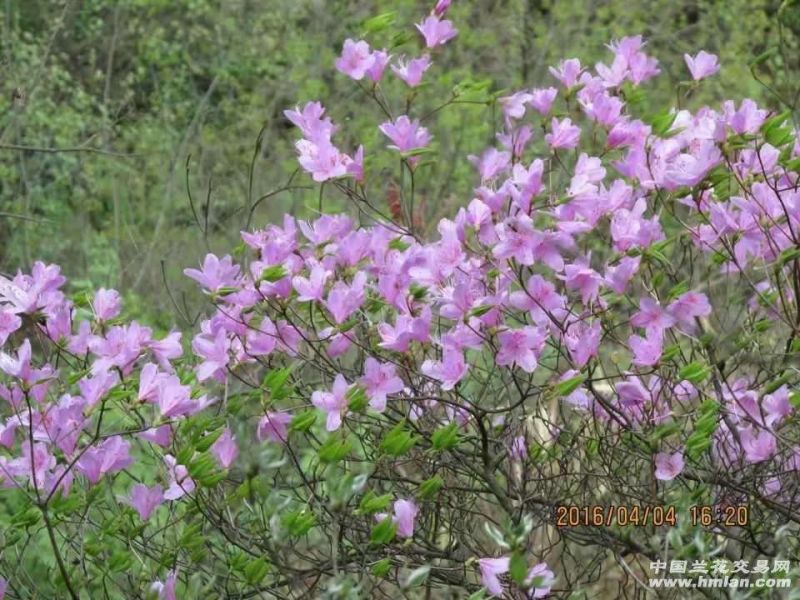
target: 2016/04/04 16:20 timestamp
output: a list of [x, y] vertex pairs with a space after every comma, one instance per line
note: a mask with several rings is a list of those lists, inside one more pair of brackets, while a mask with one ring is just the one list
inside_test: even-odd
[[[571, 505], [560, 505], [555, 507], [555, 520], [558, 527], [599, 526], [676, 526], [678, 509], [671, 505], [590, 505], [585, 506]], [[713, 526], [736, 527], [749, 525], [749, 508], [745, 505], [693, 505], [689, 508], [688, 515], [691, 525], [707, 527]]]

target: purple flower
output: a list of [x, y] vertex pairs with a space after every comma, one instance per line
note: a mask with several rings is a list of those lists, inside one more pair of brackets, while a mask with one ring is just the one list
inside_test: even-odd
[[698, 81], [719, 72], [720, 67], [717, 56], [701, 50], [694, 58], [688, 54], [684, 54], [684, 59], [694, 81]]
[[164, 582], [156, 581], [151, 584], [150, 591], [157, 593], [158, 600], [177, 600], [176, 597], [177, 571], [172, 570], [167, 573], [167, 577]]
[[164, 500], [176, 500], [191, 492], [195, 489], [195, 482], [189, 477], [188, 470], [184, 465], [178, 464], [175, 458], [168, 454], [164, 456], [164, 462], [168, 469], [170, 478], [170, 484], [168, 488], [164, 493]]
[[501, 596], [504, 592], [499, 577], [509, 571], [510, 557], [499, 557], [497, 558], [482, 558], [478, 560], [482, 583], [491, 597], [496, 596]]
[[0, 346], [5, 344], [9, 336], [19, 329], [22, 325], [22, 320], [18, 315], [8, 310], [0, 310]]
[[348, 39], [344, 42], [341, 56], [336, 60], [335, 65], [336, 69], [340, 72], [355, 80], [361, 80], [374, 64], [375, 58], [367, 42], [362, 40], [357, 42], [351, 39]]
[[6, 591], [7, 587], [7, 580], [1, 576], [0, 577], [0, 600], [2, 600], [5, 596]]
[[527, 591], [528, 598], [543, 598], [549, 595], [552, 586], [555, 580], [555, 573], [550, 569], [546, 563], [538, 563], [531, 568], [525, 580], [525, 585], [530, 587]]
[[316, 263], [310, 271], [308, 278], [301, 276], [295, 276], [292, 280], [293, 286], [298, 294], [298, 302], [320, 301], [323, 299], [324, 288], [325, 284], [331, 273], [325, 269], [322, 265]]
[[382, 78], [386, 67], [391, 59], [391, 55], [385, 50], [375, 50], [372, 55], [374, 60], [372, 66], [367, 71], [367, 76], [375, 83], [379, 82]]
[[321, 391], [314, 391], [311, 400], [314, 406], [326, 413], [327, 417], [326, 422], [326, 430], [330, 432], [338, 430], [342, 422], [342, 417], [348, 406], [347, 395], [350, 387], [342, 374], [338, 374], [334, 381], [331, 392]]
[[192, 343], [192, 347], [196, 355], [204, 359], [204, 360], [196, 369], [198, 380], [202, 382], [213, 376], [218, 376], [224, 374], [224, 370], [228, 364], [229, 360], [228, 350], [230, 349], [230, 342], [224, 330], [220, 329], [213, 338], [203, 335], [199, 335], [194, 338]]
[[466, 374], [468, 369], [462, 351], [450, 346], [445, 346], [444, 348], [442, 361], [425, 360], [421, 366], [422, 372], [427, 376], [441, 382], [443, 390], [451, 390]]
[[116, 290], [108, 290], [101, 288], [95, 294], [92, 305], [96, 318], [101, 321], [108, 321], [118, 316], [120, 312], [121, 300], [119, 294]]
[[399, 60], [397, 65], [391, 65], [392, 71], [410, 87], [415, 87], [419, 85], [425, 72], [432, 64], [429, 56], [426, 54], [420, 57], [409, 61]]
[[411, 500], [400, 499], [394, 502], [393, 506], [394, 510], [394, 515], [393, 520], [397, 527], [397, 535], [401, 537], [408, 538], [413, 537], [416, 517], [419, 511], [417, 505]]
[[552, 87], [532, 89], [530, 103], [533, 108], [542, 115], [547, 115], [551, 109], [558, 92], [557, 88]]
[[644, 328], [648, 331], [661, 332], [676, 324], [676, 319], [672, 315], [672, 311], [663, 309], [658, 301], [648, 296], [640, 298], [639, 307], [641, 308], [632, 317], [630, 321], [632, 326]]
[[452, 22], [448, 20], [440, 20], [436, 15], [430, 15], [421, 23], [416, 25], [416, 27], [423, 37], [427, 48], [432, 48], [444, 44], [456, 36], [458, 32], [453, 26]]
[[329, 140], [337, 128], [328, 117], [324, 117], [325, 109], [319, 102], [308, 102], [301, 111], [298, 106], [295, 110], [288, 110], [284, 111], [284, 115], [296, 126], [300, 129], [303, 136], [309, 140]]
[[322, 182], [347, 175], [348, 166], [352, 160], [345, 154], [341, 152], [328, 139], [319, 139], [315, 141], [300, 139], [295, 144], [298, 155], [298, 161], [305, 171], [312, 175], [313, 181]]
[[329, 292], [328, 297], [325, 303], [326, 307], [330, 312], [336, 324], [344, 323], [354, 312], [360, 308], [365, 299], [365, 290], [366, 274], [361, 270], [353, 279], [352, 285], [349, 285], [342, 281], [337, 281]]
[[150, 517], [155, 509], [164, 501], [163, 491], [161, 487], [157, 485], [151, 488], [141, 483], [137, 483], [131, 489], [130, 495], [125, 501], [136, 510], [142, 520], [147, 521]]
[[748, 427], [739, 430], [739, 435], [746, 460], [750, 463], [756, 463], [765, 461], [775, 454], [777, 447], [775, 434], [767, 430], [762, 430], [756, 433], [753, 427]]
[[393, 142], [389, 148], [404, 152], [424, 147], [430, 142], [431, 138], [426, 127], [421, 127], [418, 120], [410, 120], [408, 116], [402, 115], [393, 122], [389, 121], [385, 122], [379, 126], [379, 130]]
[[287, 426], [292, 421], [292, 416], [286, 412], [278, 412], [270, 411], [259, 420], [256, 437], [261, 441], [267, 440], [277, 443], [286, 443], [288, 436]]
[[667, 453], [658, 453], [655, 458], [655, 477], [660, 480], [665, 481], [670, 481], [683, 471], [684, 465], [684, 460], [683, 453], [679, 451], [671, 454]]
[[605, 283], [617, 294], [624, 294], [631, 279], [639, 269], [640, 261], [640, 257], [626, 257], [622, 258], [616, 266], [607, 266], [604, 278]]
[[581, 131], [579, 127], [573, 125], [570, 118], [566, 118], [560, 121], [554, 117], [551, 122], [551, 132], [545, 135], [545, 140], [552, 149], [567, 149], [576, 147], [580, 138]]
[[567, 59], [559, 63], [558, 67], [549, 67], [549, 72], [567, 88], [574, 87], [582, 70], [580, 61], [577, 59]]
[[500, 347], [496, 357], [497, 364], [502, 366], [515, 364], [525, 372], [532, 373], [538, 365], [538, 359], [546, 340], [546, 334], [534, 327], [528, 326], [518, 329], [512, 329], [501, 332], [498, 336], [498, 340]]
[[210, 448], [210, 452], [213, 454], [221, 468], [228, 469], [235, 461], [238, 456], [239, 452], [235, 439], [230, 430], [227, 426], [218, 439], [214, 442]]
[[494, 179], [499, 175], [507, 171], [511, 163], [511, 154], [506, 151], [499, 151], [495, 148], [489, 148], [479, 157], [475, 155], [469, 155], [468, 159], [477, 169], [483, 183]]
[[441, 16], [447, 11], [451, 4], [453, 0], [438, 0], [433, 10], [433, 14], [437, 16]]
[[403, 390], [404, 386], [403, 381], [396, 374], [394, 365], [390, 363], [381, 363], [372, 357], [368, 357], [365, 362], [364, 367], [364, 376], [359, 380], [360, 384], [364, 387], [369, 398], [369, 405], [375, 410], [379, 412], [384, 412], [386, 405], [386, 396], [389, 394], [397, 393]]
[[104, 474], [120, 471], [131, 464], [133, 460], [129, 453], [130, 444], [120, 436], [113, 436], [84, 452], [76, 464], [76, 469], [86, 477], [91, 484], [96, 484]]
[[235, 287], [238, 283], [238, 279], [240, 270], [238, 265], [233, 264], [232, 258], [226, 254], [221, 260], [213, 254], [208, 253], [205, 258], [201, 270], [189, 268], [183, 270], [184, 274], [198, 282], [206, 290], [213, 293], [224, 287]]
[[633, 364], [639, 366], [652, 366], [659, 362], [662, 352], [662, 332], [659, 330], [649, 330], [645, 339], [637, 335], [633, 335], [629, 337], [628, 343], [634, 354], [633, 359]]

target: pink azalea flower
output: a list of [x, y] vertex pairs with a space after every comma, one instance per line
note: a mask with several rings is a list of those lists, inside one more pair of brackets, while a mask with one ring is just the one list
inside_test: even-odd
[[416, 25], [416, 27], [423, 37], [427, 48], [433, 48], [439, 45], [443, 45], [456, 36], [458, 32], [453, 26], [452, 22], [448, 20], [440, 20], [436, 15], [430, 15], [421, 23]]
[[309, 140], [329, 140], [337, 128], [328, 117], [324, 117], [325, 109], [319, 102], [308, 102], [302, 109], [288, 110], [284, 111], [284, 115], [296, 126], [299, 128], [303, 136]]
[[683, 452], [679, 451], [671, 454], [667, 453], [658, 453], [655, 458], [655, 477], [660, 480], [665, 481], [670, 481], [683, 471], [684, 465]]
[[617, 294], [624, 294], [628, 286], [628, 283], [638, 270], [640, 263], [640, 257], [623, 257], [617, 265], [613, 266], [607, 265], [604, 279], [605, 283]]
[[292, 278], [293, 287], [297, 291], [298, 295], [298, 302], [322, 301], [324, 292], [325, 283], [330, 277], [331, 273], [320, 264], [316, 264], [311, 269], [308, 278], [299, 275]]
[[501, 557], [497, 558], [482, 558], [478, 560], [482, 583], [491, 597], [503, 595], [503, 588], [499, 578], [502, 575], [508, 572], [510, 563], [510, 557]]
[[649, 330], [646, 338], [636, 335], [632, 335], [628, 340], [629, 345], [634, 354], [633, 359], [633, 364], [639, 366], [652, 366], [658, 363], [661, 357], [662, 351], [662, 332], [659, 330]]
[[22, 327], [22, 320], [18, 315], [8, 310], [0, 310], [0, 346], [5, 344], [9, 336]]
[[96, 318], [101, 321], [107, 321], [119, 316], [121, 301], [119, 294], [116, 290], [108, 290], [101, 288], [95, 294], [92, 305]]
[[469, 155], [468, 159], [477, 169], [483, 183], [494, 179], [499, 175], [507, 171], [511, 163], [511, 154], [506, 151], [499, 151], [495, 148], [489, 148], [479, 157], [475, 155]]
[[298, 161], [305, 171], [312, 175], [313, 181], [322, 182], [344, 176], [348, 174], [348, 166], [352, 159], [338, 150], [329, 140], [321, 139], [314, 141], [303, 139], [297, 141], [295, 145], [298, 155]]
[[238, 446], [236, 445], [235, 438], [227, 426], [218, 439], [214, 442], [210, 448], [210, 452], [213, 454], [221, 468], [228, 469], [235, 461], [239, 453]]
[[350, 387], [342, 374], [338, 374], [334, 381], [331, 392], [323, 391], [314, 391], [311, 400], [314, 406], [326, 413], [326, 430], [330, 432], [338, 430], [341, 426], [343, 414], [346, 412], [348, 403], [347, 396]]
[[394, 122], [389, 121], [385, 122], [379, 126], [379, 130], [393, 142], [393, 143], [387, 147], [401, 152], [405, 152], [427, 146], [431, 139], [427, 129], [419, 125], [419, 120], [410, 120], [408, 116], [402, 115], [397, 118]]
[[167, 577], [164, 582], [156, 581], [151, 584], [150, 591], [156, 593], [158, 600], [177, 600], [176, 595], [177, 573], [174, 569], [167, 573]]
[[366, 274], [361, 270], [353, 279], [352, 285], [349, 285], [342, 281], [337, 281], [329, 292], [325, 305], [330, 312], [336, 324], [344, 323], [352, 314], [360, 308], [365, 299], [365, 290]]
[[441, 16], [447, 11], [451, 4], [453, 0], [438, 0], [432, 12], [435, 16]]
[[504, 113], [507, 119], [520, 119], [525, 116], [526, 109], [526, 105], [532, 101], [533, 97], [529, 92], [520, 91], [508, 96], [499, 98], [499, 102], [503, 108]]
[[719, 71], [720, 67], [717, 56], [701, 50], [694, 58], [688, 54], [684, 54], [684, 59], [694, 81], [698, 81], [707, 77], [713, 75]]
[[230, 342], [225, 331], [221, 328], [212, 338], [205, 335], [199, 335], [194, 338], [192, 343], [192, 347], [195, 353], [204, 360], [196, 369], [198, 380], [202, 382], [213, 376], [217, 376], [223, 373], [230, 359], [228, 352], [230, 348]]
[[129, 453], [131, 445], [120, 436], [113, 436], [84, 452], [76, 464], [76, 469], [88, 479], [90, 483], [96, 484], [104, 474], [120, 471], [132, 463], [133, 459]]
[[364, 146], [360, 144], [354, 155], [349, 161], [346, 168], [347, 174], [352, 176], [356, 182], [363, 183], [364, 181]]
[[164, 500], [176, 500], [193, 491], [196, 486], [194, 480], [189, 477], [188, 470], [184, 465], [178, 464], [175, 458], [168, 454], [164, 456], [164, 462], [169, 472], [170, 482], [168, 489], [164, 493]]
[[551, 122], [551, 132], [545, 135], [545, 140], [552, 149], [568, 149], [577, 147], [581, 132], [580, 127], [573, 125], [570, 118], [566, 118], [560, 121], [554, 117]]
[[0, 577], [0, 600], [4, 599], [7, 588], [7, 580], [1, 576]]
[[583, 367], [591, 357], [597, 356], [602, 330], [600, 320], [594, 321], [590, 326], [584, 319], [569, 326], [564, 336], [568, 351], [577, 368]]
[[375, 83], [379, 82], [382, 78], [386, 67], [391, 59], [391, 55], [385, 50], [375, 50], [372, 55], [374, 60], [372, 66], [367, 71], [367, 76]]
[[520, 329], [509, 329], [498, 334], [498, 340], [500, 347], [496, 357], [497, 364], [502, 366], [515, 364], [525, 372], [532, 373], [538, 365], [538, 358], [545, 344], [546, 336], [543, 332], [536, 328], [528, 326]]
[[441, 382], [443, 390], [451, 390], [466, 374], [468, 370], [462, 351], [456, 349], [450, 346], [445, 346], [443, 352], [443, 361], [425, 360], [421, 366], [421, 371], [427, 376]]
[[337, 70], [342, 73], [355, 80], [361, 80], [372, 66], [374, 65], [375, 57], [366, 41], [356, 41], [348, 39], [344, 42], [341, 56], [337, 59], [335, 65]]
[[408, 538], [413, 537], [416, 517], [419, 511], [417, 505], [411, 500], [400, 499], [394, 502], [393, 506], [394, 510], [394, 515], [393, 520], [397, 527], [397, 535], [401, 537]]
[[555, 573], [550, 569], [546, 563], [538, 563], [531, 568], [525, 580], [525, 585], [530, 587], [527, 591], [528, 598], [535, 598], [533, 599], [543, 598], [550, 594], [551, 588], [555, 580]]
[[580, 61], [574, 58], [561, 61], [557, 67], [549, 67], [549, 72], [567, 88], [574, 87], [582, 70]]
[[648, 331], [661, 332], [675, 325], [676, 321], [672, 311], [663, 309], [658, 301], [648, 296], [640, 298], [639, 307], [639, 311], [634, 314], [630, 320], [631, 326], [644, 328]]
[[170, 445], [172, 436], [172, 430], [170, 425], [164, 425], [157, 427], [148, 429], [139, 433], [137, 437], [158, 445], [164, 448], [168, 447]]
[[183, 270], [184, 274], [198, 282], [206, 290], [213, 293], [224, 287], [235, 287], [238, 283], [240, 270], [238, 265], [233, 264], [232, 258], [228, 255], [220, 259], [215, 255], [210, 253], [205, 257], [201, 270], [189, 268]]
[[288, 439], [288, 426], [293, 417], [287, 412], [278, 412], [270, 411], [259, 420], [257, 431], [257, 438], [261, 441], [267, 440], [277, 443], [285, 443]]
[[685, 324], [693, 324], [695, 318], [700, 317], [705, 317], [711, 314], [712, 308], [706, 295], [705, 294], [692, 291], [688, 291], [680, 296], [667, 307], [667, 311], [676, 320]]
[[774, 455], [777, 449], [776, 437], [773, 433], [767, 430], [762, 430], [756, 433], [754, 427], [748, 427], [739, 430], [739, 435], [746, 460], [750, 463], [758, 463], [767, 460]]
[[131, 488], [131, 492], [126, 502], [135, 509], [143, 521], [147, 521], [155, 510], [164, 500], [162, 488], [157, 485], [151, 488], [141, 483], [137, 483]]
[[429, 56], [426, 54], [420, 57], [409, 61], [399, 60], [397, 65], [391, 65], [392, 71], [410, 87], [416, 87], [422, 82], [422, 78], [425, 72], [432, 64]]
[[533, 108], [543, 116], [549, 114], [558, 92], [557, 88], [552, 87], [532, 89], [530, 103]]
[[364, 364], [364, 375], [358, 382], [364, 387], [369, 398], [369, 405], [375, 410], [379, 412], [384, 412], [386, 405], [386, 398], [388, 394], [398, 393], [403, 390], [404, 386], [403, 381], [396, 374], [394, 365], [390, 363], [381, 363], [372, 357], [368, 357]]

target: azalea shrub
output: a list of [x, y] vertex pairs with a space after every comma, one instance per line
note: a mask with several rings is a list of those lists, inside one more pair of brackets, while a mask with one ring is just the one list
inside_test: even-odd
[[[692, 105], [693, 92], [721, 68], [715, 55], [686, 55], [687, 79], [677, 83], [676, 106], [653, 108], [645, 90], [660, 68], [640, 35], [612, 41], [608, 61], [589, 68], [573, 57], [551, 67], [552, 80], [521, 91], [495, 91], [479, 81], [461, 82], [450, 90], [430, 89], [425, 77], [458, 41], [457, 25], [446, 18], [450, 1], [440, 0], [413, 32], [398, 31], [387, 14], [366, 21], [363, 39], [346, 39], [333, 70], [352, 81], [363, 111], [374, 111], [376, 137], [351, 145], [333, 107], [314, 100], [284, 113], [297, 130], [298, 167], [319, 190], [320, 214], [242, 232], [241, 246], [184, 271], [208, 298], [208, 314], [192, 332], [158, 331], [126, 319], [117, 291], [72, 292], [57, 266], [42, 264], [0, 282], [0, 520], [0, 598], [358, 598], [617, 597], [644, 583], [651, 561], [791, 560], [798, 558], [800, 440], [797, 425], [800, 337], [800, 145], [788, 114], [761, 108], [747, 98], [712, 107]], [[475, 105], [495, 107], [500, 127], [491, 145], [466, 158], [474, 167], [474, 194], [436, 223], [414, 193], [449, 131], [435, 129], [439, 113]], [[323, 199], [334, 192], [354, 207], [349, 214], [326, 214]], [[393, 169], [394, 188], [385, 188], [386, 169]]]

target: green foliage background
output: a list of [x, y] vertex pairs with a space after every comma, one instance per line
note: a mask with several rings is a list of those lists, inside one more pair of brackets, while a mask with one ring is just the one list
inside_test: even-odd
[[[5, 0], [1, 6], [0, 117], [0, 266], [5, 273], [28, 267], [36, 258], [60, 263], [69, 277], [88, 287], [113, 286], [125, 291], [133, 310], [167, 325], [178, 318], [164, 284], [165, 277], [177, 303], [192, 286], [179, 274], [183, 267], [196, 264], [207, 248], [224, 253], [235, 246], [239, 230], [247, 225], [247, 207], [262, 195], [281, 187], [296, 167], [292, 145], [296, 135], [282, 115], [284, 109], [311, 99], [322, 99], [336, 122], [342, 123], [342, 148], [349, 150], [364, 142], [369, 157], [385, 144], [375, 126], [380, 116], [370, 109], [356, 86], [331, 68], [344, 38], [358, 36], [366, 19], [389, 10], [397, 15], [391, 29], [369, 39], [377, 45], [404, 31], [409, 40], [394, 53], [419, 51], [412, 27], [433, 4], [414, 0], [60, 0]], [[726, 97], [751, 97], [769, 106], [796, 105], [800, 4], [795, 0], [569, 0], [456, 0], [450, 14], [461, 34], [436, 61], [424, 106], [441, 104], [436, 94], [467, 79], [490, 79], [492, 91], [553, 84], [546, 67], [564, 57], [577, 56], [590, 65], [610, 57], [603, 45], [617, 36], [644, 33], [665, 74], [648, 93], [656, 109], [676, 99], [675, 83], [687, 76], [681, 55], [703, 49], [719, 54], [724, 69], [691, 102], [716, 102]], [[490, 143], [500, 118], [492, 106], [463, 106], [441, 114], [433, 132], [444, 155], [429, 180], [437, 183], [420, 190], [430, 222], [467, 201], [474, 180], [464, 156]], [[289, 211], [302, 215], [318, 204], [315, 191], [299, 189], [277, 194], [259, 204], [252, 223], [259, 227]], [[761, 83], [752, 77], [748, 63], [768, 50], [772, 53], [756, 67]], [[253, 163], [252, 193], [248, 171], [261, 127], [264, 139]], [[195, 201], [197, 220], [187, 199], [187, 181]], [[391, 165], [372, 163], [390, 178]], [[325, 206], [337, 209], [339, 200], [331, 195]], [[294, 183], [308, 182], [302, 173]]]

